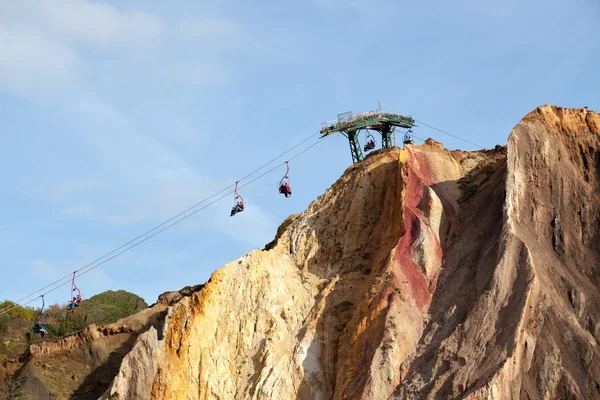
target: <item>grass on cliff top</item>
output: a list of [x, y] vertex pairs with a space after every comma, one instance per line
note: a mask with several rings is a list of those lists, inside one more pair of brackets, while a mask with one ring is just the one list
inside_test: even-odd
[[[81, 306], [74, 310], [67, 310], [66, 304], [55, 304], [46, 308], [48, 339], [53, 339], [75, 333], [92, 324], [101, 325], [113, 323], [120, 319], [136, 313], [149, 306], [141, 297], [123, 290], [118, 291], [106, 291], [83, 301]], [[14, 357], [24, 351], [29, 343], [41, 341], [39, 336], [30, 334], [34, 319], [39, 312], [39, 308], [17, 306], [7, 314], [0, 316], [0, 356]], [[6, 300], [0, 304], [0, 310], [14, 305], [14, 303]]]
[[47, 312], [47, 328], [51, 338], [65, 336], [83, 329], [92, 324], [101, 325], [113, 323], [120, 319], [134, 314], [143, 309], [148, 307], [147, 303], [140, 297], [134, 294], [122, 290], [118, 291], [107, 291], [94, 296], [89, 299], [84, 301], [81, 306], [73, 310], [67, 310], [66, 306], [60, 305], [52, 305]]

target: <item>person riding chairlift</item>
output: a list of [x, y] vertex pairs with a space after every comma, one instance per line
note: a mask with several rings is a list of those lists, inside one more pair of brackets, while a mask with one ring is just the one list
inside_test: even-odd
[[369, 151], [375, 148], [375, 144], [374, 140], [371, 140], [365, 144], [364, 147], [364, 151]]
[[230, 216], [232, 216], [231, 217], [240, 212], [244, 211], [244, 202], [243, 197], [239, 195], [238, 190], [238, 186], [239, 182], [238, 180], [235, 184], [234, 195], [234, 201], [235, 205], [232, 208]]
[[70, 310], [80, 306], [83, 300], [81, 296], [79, 295], [75, 296], [77, 297], [73, 297], [72, 302], [71, 300], [68, 304], [68, 309]]
[[289, 183], [285, 182], [281, 184], [279, 188], [279, 193], [284, 194], [286, 198], [292, 195], [291, 187], [290, 187]]
[[280, 180], [279, 185], [279, 192], [280, 194], [284, 194], [286, 198], [292, 195], [292, 191], [289, 183], [290, 181], [289, 172], [290, 174], [289, 160], [284, 163], [286, 167], [286, 172], [282, 179]]
[[[48, 333], [46, 329], [46, 315], [44, 312], [45, 304], [44, 295], [41, 295], [42, 302], [42, 306], [40, 310], [36, 316], [35, 317], [34, 321], [34, 325], [32, 329], [34, 334], [40, 334], [43, 339]], [[41, 318], [43, 322], [40, 322], [40, 318]]]
[[41, 338], [44, 338], [48, 333], [44, 326], [37, 321], [36, 321], [34, 325], [33, 330], [34, 334], [40, 334]]
[[232, 206], [231, 215], [229, 216], [233, 216], [239, 212], [245, 211], [244, 210], [244, 203], [240, 201], [239, 200], [233, 208]]
[[410, 128], [405, 134], [404, 137], [403, 142], [405, 145], [408, 144], [413, 144], [412, 131]]

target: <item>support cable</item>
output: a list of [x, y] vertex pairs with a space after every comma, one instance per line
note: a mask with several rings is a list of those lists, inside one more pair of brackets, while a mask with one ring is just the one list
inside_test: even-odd
[[472, 145], [480, 149], [485, 149], [484, 147], [470, 141], [448, 132], [425, 123], [421, 121], [415, 120], [415, 122], [428, 127], [437, 131], [445, 134]]

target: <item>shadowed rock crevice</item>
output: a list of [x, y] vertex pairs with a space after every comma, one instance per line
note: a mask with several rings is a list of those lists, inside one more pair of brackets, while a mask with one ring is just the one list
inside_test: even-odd
[[131, 337], [121, 346], [115, 350], [111, 351], [106, 361], [94, 369], [92, 373], [88, 375], [78, 388], [74, 391], [70, 398], [71, 400], [96, 399], [100, 397], [108, 388], [117, 374], [122, 361], [127, 354], [132, 349], [138, 337]]
[[24, 398], [64, 398], [79, 399], [98, 398], [105, 392], [119, 372], [121, 362], [134, 346], [139, 335], [143, 332], [157, 328], [161, 330], [167, 313], [166, 306], [160, 304], [109, 325], [100, 326], [92, 325], [80, 332], [54, 341], [47, 341], [31, 345], [26, 359], [21, 360], [25, 364], [12, 380], [12, 396]]

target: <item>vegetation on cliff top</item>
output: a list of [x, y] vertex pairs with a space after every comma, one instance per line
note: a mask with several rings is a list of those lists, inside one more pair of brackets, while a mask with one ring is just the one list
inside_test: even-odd
[[[120, 319], [136, 313], [148, 306], [144, 299], [134, 294], [123, 290], [117, 291], [106, 291], [83, 301], [81, 306], [73, 310], [67, 310], [66, 305], [56, 304], [49, 306], [46, 311], [47, 320], [48, 340], [72, 334], [92, 324], [100, 325], [113, 323]], [[31, 335], [31, 330], [35, 316], [39, 313], [39, 308], [17, 306], [7, 314], [0, 316], [0, 361], [5, 358], [15, 358], [26, 350], [28, 344], [39, 341], [39, 337]], [[4, 309], [14, 305], [13, 301], [0, 302], [0, 309]]]

